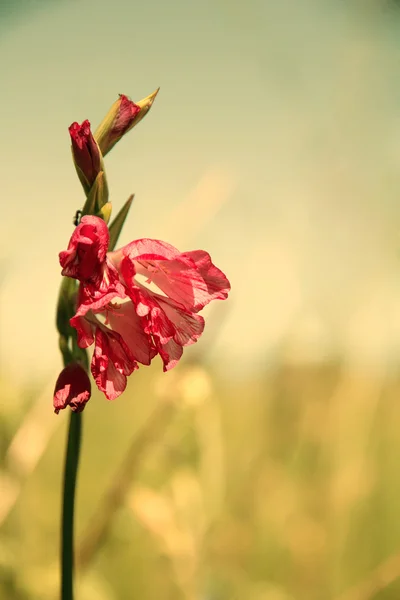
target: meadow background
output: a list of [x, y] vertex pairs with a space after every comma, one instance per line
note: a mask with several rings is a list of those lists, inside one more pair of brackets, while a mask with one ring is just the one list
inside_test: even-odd
[[120, 240], [121, 244], [140, 237], [159, 237], [182, 249], [205, 248], [232, 281], [231, 298], [206, 310], [206, 334], [173, 371], [163, 375], [159, 361], [131, 376], [126, 394], [113, 403], [95, 392], [84, 413], [84, 434], [77, 503], [78, 563], [77, 600], [396, 600], [400, 599], [400, 5], [394, 0], [218, 0], [139, 3], [125, 0], [0, 1], [1, 143], [0, 310], [0, 597], [9, 600], [50, 600], [57, 598], [61, 483], [67, 416], [52, 413], [52, 390], [61, 366], [53, 317], [60, 278], [58, 252], [68, 244], [74, 214], [84, 199], [71, 159], [67, 126], [88, 117], [94, 128], [120, 92], [137, 100], [162, 87], [150, 113], [106, 158], [106, 168], [115, 211], [135, 191], [135, 201]]

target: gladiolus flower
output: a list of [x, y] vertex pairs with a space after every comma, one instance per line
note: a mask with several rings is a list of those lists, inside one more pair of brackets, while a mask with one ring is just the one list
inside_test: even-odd
[[55, 387], [53, 398], [54, 411], [57, 415], [61, 409], [65, 409], [68, 405], [75, 412], [82, 412], [91, 395], [91, 386], [89, 378], [85, 370], [77, 363], [72, 363], [64, 368], [57, 380]]
[[184, 347], [197, 341], [204, 329], [204, 319], [197, 313], [212, 299], [226, 299], [231, 285], [225, 276], [212, 262], [209, 254], [201, 250], [183, 253], [167, 243], [152, 239], [139, 239], [113, 252], [107, 252], [109, 241], [109, 232], [106, 224], [100, 218], [93, 216], [84, 216], [72, 235], [67, 251], [60, 252], [60, 263], [63, 268], [62, 274], [77, 278], [80, 282], [76, 314], [69, 322], [77, 330], [79, 347], [84, 348], [96, 344], [90, 369], [99, 388], [110, 400], [120, 395], [126, 386], [126, 377], [138, 368], [138, 363], [148, 365], [158, 353], [163, 361], [164, 372], [174, 367], [182, 355]]

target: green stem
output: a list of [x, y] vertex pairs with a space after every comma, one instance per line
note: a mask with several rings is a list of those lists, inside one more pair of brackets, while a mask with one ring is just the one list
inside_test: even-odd
[[80, 451], [82, 421], [82, 417], [81, 413], [75, 413], [71, 411], [70, 416], [69, 429], [65, 461], [63, 491], [62, 526], [61, 555], [61, 600], [73, 600], [74, 595], [73, 590], [74, 554], [74, 510], [76, 482]]

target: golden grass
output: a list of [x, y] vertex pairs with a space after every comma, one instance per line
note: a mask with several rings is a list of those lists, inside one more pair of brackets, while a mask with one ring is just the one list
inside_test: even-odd
[[[280, 364], [273, 372], [240, 382], [213, 374], [201, 364], [186, 363], [165, 376], [152, 368], [135, 373], [126, 397], [109, 404], [96, 394], [85, 411], [85, 432], [78, 498], [78, 529], [81, 551], [94, 529], [112, 484], [118, 497], [106, 518], [106, 535], [92, 546], [78, 582], [78, 599], [133, 598], [151, 599], [358, 600], [400, 598], [399, 522], [400, 378], [396, 375], [381, 376], [351, 371], [341, 364], [305, 365]], [[8, 459], [3, 463], [2, 481], [18, 482], [18, 495], [3, 524], [0, 554], [2, 574], [1, 597], [12, 599], [55, 599], [58, 579], [58, 528], [65, 417], [54, 417], [57, 427], [37, 464], [19, 472]], [[35, 436], [21, 436], [28, 418], [21, 418], [21, 429], [17, 428], [5, 457], [26, 455]], [[117, 486], [124, 463], [134, 462], [127, 484]], [[154, 424], [157, 413], [169, 406], [168, 418]], [[41, 404], [40, 396], [35, 407], [33, 402], [29, 414], [36, 414]]]

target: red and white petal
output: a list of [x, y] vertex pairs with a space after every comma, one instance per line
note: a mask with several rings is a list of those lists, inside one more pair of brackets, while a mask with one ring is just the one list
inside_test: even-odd
[[166, 296], [181, 304], [188, 310], [197, 312], [213, 299], [225, 299], [231, 286], [226, 277], [212, 262], [209, 254], [201, 250], [184, 253], [179, 253], [177, 249], [157, 240], [143, 239], [132, 243], [118, 251], [114, 264], [119, 268], [129, 288], [133, 288], [137, 283], [133, 277], [137, 274], [144, 276], [149, 282], [153, 282]]
[[119, 305], [113, 310], [107, 311], [107, 320], [112, 330], [119, 333], [128, 347], [133, 357], [142, 364], [149, 365], [152, 359], [157, 353], [151, 337], [145, 330], [146, 326], [145, 320], [137, 314], [135, 307], [130, 301]]
[[181, 357], [183, 352], [183, 347], [195, 343], [200, 336], [204, 328], [204, 320], [201, 316], [189, 312], [169, 299], [158, 296], [156, 300], [154, 295], [151, 299], [154, 303], [149, 316], [149, 330], [152, 334], [155, 344], [164, 364], [164, 371], [169, 370], [175, 366]]
[[129, 257], [132, 260], [136, 260], [140, 257], [150, 260], [153, 259], [164, 260], [166, 259], [171, 260], [180, 255], [180, 251], [173, 246], [163, 241], [149, 238], [143, 238], [134, 241], [114, 252], [108, 253], [112, 260], [112, 255], [121, 255], [119, 258], [115, 257], [116, 260], [121, 260], [123, 256]]
[[204, 330], [205, 322], [202, 316], [185, 310], [181, 307], [168, 299], [159, 297], [157, 302], [162, 309], [174, 329], [174, 334], [173, 338], [175, 342], [182, 346], [190, 345], [196, 342], [199, 338]]
[[195, 264], [197, 270], [201, 276], [207, 287], [207, 295], [201, 300], [195, 304], [194, 308], [197, 312], [213, 299], [226, 299], [231, 288], [230, 283], [224, 273], [212, 263], [210, 255], [206, 252], [202, 250], [195, 250], [183, 254], [183, 256], [190, 258]]
[[68, 276], [83, 281], [89, 280], [96, 281], [100, 275], [101, 267], [105, 260], [109, 242], [109, 233], [106, 223], [98, 217], [86, 215], [82, 218], [80, 223], [75, 229], [71, 237], [67, 251], [60, 252], [59, 257], [60, 263], [63, 268], [62, 275]]
[[163, 362], [163, 371], [165, 372], [175, 367], [179, 361], [183, 353], [183, 347], [178, 344], [172, 339], [167, 342], [163, 344], [157, 342], [158, 351]]
[[96, 329], [95, 340], [95, 347], [92, 360], [91, 367], [92, 374], [98, 387], [106, 396], [110, 400], [114, 400], [125, 390], [127, 381], [126, 376], [131, 374], [138, 366], [120, 335], [116, 332], [112, 332], [103, 326], [99, 325]]
[[94, 340], [94, 328], [93, 323], [83, 316], [77, 314], [70, 319], [71, 326], [75, 328], [77, 332], [77, 339], [79, 347], [86, 348], [93, 344]]

